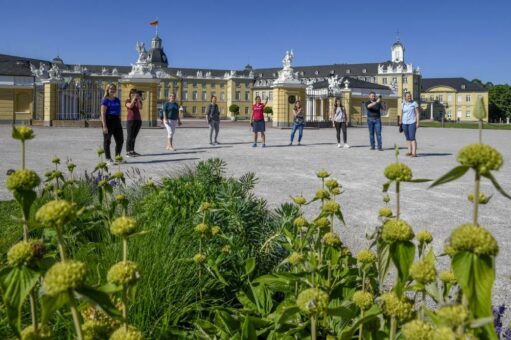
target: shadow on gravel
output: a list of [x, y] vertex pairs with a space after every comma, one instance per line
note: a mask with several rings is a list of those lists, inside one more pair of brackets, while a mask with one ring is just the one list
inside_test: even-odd
[[453, 154], [451, 153], [419, 153], [418, 152], [417, 157], [427, 157], [444, 156], [450, 156]]
[[144, 154], [140, 156], [136, 157], [138, 158], [148, 156], [163, 156], [168, 155], [185, 154], [191, 154], [204, 153], [207, 151], [183, 151], [185, 152], [177, 151], [173, 152], [171, 151], [167, 151], [169, 152], [156, 153], [148, 154]]
[[189, 158], [171, 159], [162, 159], [158, 160], [142, 161], [131, 162], [127, 163], [127, 165], [140, 164], [154, 164], [158, 163], [175, 162], [183, 161], [200, 160], [200, 158], [196, 157], [191, 157], [193, 158]]

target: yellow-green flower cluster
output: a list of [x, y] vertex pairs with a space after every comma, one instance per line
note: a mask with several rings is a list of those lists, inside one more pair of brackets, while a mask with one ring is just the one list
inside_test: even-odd
[[497, 242], [491, 233], [482, 227], [469, 224], [463, 224], [453, 230], [449, 239], [448, 244], [452, 248], [454, 252], [460, 252], [465, 251], [480, 255], [497, 255], [499, 249]]
[[418, 241], [422, 244], [424, 243], [428, 244], [432, 242], [433, 238], [431, 233], [428, 231], [426, 230], [422, 230], [418, 232], [416, 236]]
[[386, 193], [383, 197], [383, 202], [385, 203], [389, 203], [390, 201], [390, 196], [387, 194]]
[[292, 265], [294, 266], [297, 265], [303, 261], [303, 255], [297, 252], [293, 252], [288, 258], [288, 262]]
[[211, 229], [211, 234], [214, 236], [220, 233], [221, 230], [219, 226], [213, 226]]
[[433, 329], [432, 325], [423, 321], [419, 320], [414, 320], [405, 324], [402, 328], [402, 334], [406, 340], [428, 340], [435, 339], [432, 337], [433, 333]]
[[13, 138], [21, 141], [30, 140], [34, 138], [35, 136], [32, 128], [25, 126], [15, 126], [13, 127], [12, 136]]
[[111, 229], [112, 234], [116, 236], [122, 237], [126, 237], [132, 234], [136, 231], [136, 222], [133, 218], [125, 216], [121, 216], [116, 219], [112, 222]]
[[330, 221], [329, 219], [325, 217], [320, 217], [322, 218], [316, 219], [314, 223], [318, 228], [323, 229], [330, 227]]
[[340, 204], [333, 200], [330, 200], [325, 202], [322, 208], [322, 212], [328, 215], [333, 215], [339, 212], [340, 210]]
[[105, 152], [103, 148], [99, 148], [97, 151], [97, 153], [98, 157], [102, 156]]
[[67, 261], [57, 263], [48, 270], [44, 279], [44, 287], [48, 295], [54, 296], [70, 289], [75, 289], [80, 287], [83, 283], [85, 279], [86, 270], [86, 266], [83, 262], [69, 260]]
[[11, 247], [8, 252], [7, 255], [8, 264], [11, 266], [17, 266], [26, 265], [30, 265], [36, 256], [36, 246], [35, 241], [20, 241]]
[[54, 336], [51, 330], [48, 326], [42, 324], [38, 324], [37, 333], [35, 330], [33, 326], [33, 325], [28, 326], [24, 329], [22, 330], [20, 335], [22, 340], [49, 340], [54, 338]]
[[390, 243], [400, 241], [408, 241], [414, 238], [414, 233], [410, 225], [406, 222], [402, 220], [390, 220], [384, 223], [382, 233], [382, 237], [385, 242]]
[[44, 205], [37, 211], [36, 215], [36, 219], [46, 227], [55, 227], [60, 228], [67, 224], [71, 222], [76, 218], [76, 214], [75, 210], [74, 205], [67, 201], [63, 200], [54, 200], [49, 202]]
[[209, 229], [207, 224], [204, 223], [200, 223], [196, 225], [194, 229], [195, 232], [200, 235], [203, 236], [207, 233], [208, 229]]
[[51, 162], [56, 165], [60, 164], [60, 158], [58, 156], [54, 156], [54, 157]]
[[316, 192], [315, 199], [322, 199], [320, 200], [328, 199], [330, 198], [330, 194], [326, 190], [322, 189], [320, 189]]
[[123, 326], [119, 328], [110, 336], [110, 340], [143, 340], [144, 338], [143, 333], [139, 331], [134, 327], [130, 326], [127, 329]]
[[457, 281], [455, 276], [454, 273], [453, 273], [449, 271], [444, 271], [439, 273], [439, 279], [444, 283], [455, 284]]
[[113, 329], [110, 323], [106, 321], [102, 320], [87, 320], [83, 323], [82, 328], [83, 336], [84, 340], [89, 340], [104, 339], [108, 338]]
[[296, 304], [302, 312], [308, 315], [319, 315], [325, 313], [328, 307], [329, 297], [327, 293], [317, 288], [310, 288], [301, 292], [297, 297]]
[[140, 276], [138, 271], [138, 267], [136, 263], [129, 261], [122, 261], [113, 265], [110, 269], [107, 274], [107, 282], [120, 286], [129, 286], [134, 284], [138, 280]]
[[341, 188], [339, 187], [337, 187], [330, 190], [330, 191], [332, 195], [336, 196], [341, 194], [342, 192], [341, 193]]
[[[479, 193], [479, 203], [482, 204], [487, 204], [489, 202], [490, 198], [483, 193]], [[468, 196], [468, 199], [470, 202], [474, 202], [474, 193], [470, 193]]]
[[456, 327], [464, 324], [467, 319], [469, 315], [467, 310], [464, 306], [460, 305], [446, 305], [441, 307], [435, 311], [436, 315], [445, 323], [452, 327]]
[[336, 188], [340, 188], [338, 187], [340, 186], [337, 180], [333, 179], [327, 179], [329, 180], [325, 180], [325, 185], [330, 191]]
[[293, 202], [298, 205], [302, 205], [306, 204], [306, 200], [305, 197], [301, 196], [297, 196], [292, 198]]
[[433, 282], [436, 278], [436, 269], [434, 265], [431, 261], [426, 260], [422, 260], [412, 264], [410, 268], [410, 274], [413, 279], [418, 282], [422, 284], [427, 284]]
[[338, 235], [332, 232], [328, 232], [323, 236], [322, 240], [325, 245], [331, 247], [336, 247], [340, 246], [342, 242]]
[[456, 334], [454, 332], [450, 327], [439, 327], [433, 331], [431, 339], [438, 340], [457, 340]]
[[207, 258], [206, 257], [206, 256], [200, 253], [197, 254], [193, 256], [193, 261], [197, 264], [201, 264], [205, 262]]
[[387, 218], [392, 217], [393, 214], [391, 209], [386, 207], [384, 207], [379, 209], [379, 216], [381, 217], [385, 217]]
[[391, 164], [385, 168], [384, 173], [385, 177], [389, 179], [390, 180], [399, 181], [410, 181], [412, 178], [412, 171], [408, 166], [404, 164], [399, 162], [396, 162]]
[[120, 195], [116, 195], [115, 198], [118, 203], [123, 204], [127, 203], [128, 201], [126, 196], [122, 194], [118, 194]]
[[122, 163], [123, 161], [123, 157], [119, 154], [117, 155], [116, 155], [114, 159], [115, 159], [115, 161]]
[[117, 171], [110, 177], [112, 178], [122, 180], [124, 180], [124, 175], [122, 171]]
[[371, 293], [363, 291], [357, 291], [353, 294], [352, 298], [352, 302], [356, 305], [362, 310], [366, 310], [370, 308], [373, 304], [373, 296]]
[[357, 259], [359, 263], [366, 264], [370, 264], [375, 262], [376, 260], [376, 256], [371, 250], [367, 249], [362, 249], [357, 255]]
[[32, 190], [40, 184], [40, 178], [35, 172], [31, 170], [24, 169], [22, 170], [17, 170], [13, 173], [7, 178], [7, 183], [6, 183], [8, 190], [13, 191], [28, 191]]
[[76, 164], [73, 163], [69, 161], [69, 162], [66, 163], [67, 168], [69, 172], [73, 172], [76, 167]]
[[412, 314], [412, 304], [404, 298], [400, 299], [394, 292], [387, 293], [383, 294], [378, 298], [382, 301], [384, 314], [388, 316], [393, 316], [401, 321], [405, 321], [411, 318]]
[[204, 212], [208, 211], [212, 208], [212, 204], [208, 202], [202, 202], [199, 209], [200, 212]]
[[101, 169], [102, 170], [107, 170], [108, 168], [107, 163], [103, 161], [101, 161], [96, 165], [95, 170], [96, 171]]
[[472, 144], [464, 147], [458, 152], [457, 158], [458, 162], [463, 165], [472, 168], [478, 172], [483, 175], [488, 173], [493, 170], [498, 170], [502, 166], [503, 162], [501, 154], [494, 148], [489, 145], [483, 144]]
[[309, 226], [308, 225], [308, 221], [302, 216], [298, 217], [294, 220], [294, 226], [298, 228], [305, 227]]
[[326, 178], [330, 176], [330, 174], [325, 170], [323, 169], [316, 172], [316, 176], [319, 178]]
[[225, 245], [221, 248], [221, 252], [224, 254], [229, 254], [231, 252], [231, 248], [230, 245]]

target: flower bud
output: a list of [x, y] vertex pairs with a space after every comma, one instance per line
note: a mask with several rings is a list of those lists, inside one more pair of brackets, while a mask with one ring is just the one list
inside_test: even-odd
[[342, 243], [340, 238], [339, 237], [339, 236], [332, 232], [329, 232], [325, 234], [322, 239], [323, 243], [327, 246], [333, 247], [337, 247], [341, 245]]
[[328, 306], [329, 301], [329, 297], [327, 293], [317, 288], [310, 288], [301, 292], [298, 296], [296, 300], [296, 304], [300, 310], [304, 313], [308, 315], [318, 315], [326, 313]]
[[292, 198], [295, 204], [299, 205], [303, 205], [306, 204], [306, 200], [305, 197], [301, 196], [297, 196]]
[[491, 233], [482, 227], [469, 224], [463, 224], [452, 231], [451, 235], [448, 241], [448, 245], [452, 248], [455, 253], [463, 251], [467, 251], [479, 255], [488, 255], [492, 256], [497, 255], [499, 250], [497, 242]]
[[386, 316], [393, 316], [401, 321], [405, 321], [411, 318], [412, 314], [412, 305], [409, 301], [404, 298], [400, 299], [394, 292], [389, 292], [391, 293], [386, 293], [382, 294], [379, 298], [383, 305], [383, 311]]
[[483, 175], [489, 173], [490, 171], [497, 170], [502, 166], [503, 162], [501, 154], [494, 148], [489, 145], [483, 144], [472, 144], [464, 147], [460, 150], [457, 156], [458, 162], [463, 165], [472, 168], [478, 172]]
[[60, 164], [60, 158], [56, 156], [52, 159], [52, 160], [51, 162], [56, 165]]
[[329, 180], [325, 180], [325, 185], [330, 191], [336, 188], [339, 188], [340, 185], [336, 179], [327, 179]]
[[424, 243], [428, 244], [432, 242], [433, 238], [431, 233], [428, 231], [426, 230], [422, 230], [418, 232], [416, 236], [418, 241], [422, 244]]
[[224, 254], [229, 254], [231, 252], [231, 248], [230, 245], [225, 245], [221, 248], [221, 252]]
[[136, 222], [133, 218], [125, 216], [121, 216], [113, 221], [111, 227], [111, 232], [116, 236], [122, 237], [126, 237], [132, 234], [136, 231]]
[[202, 202], [199, 209], [200, 212], [204, 212], [208, 211], [212, 208], [212, 204], [208, 202]]
[[390, 220], [384, 223], [382, 233], [382, 237], [385, 242], [390, 243], [401, 241], [408, 241], [414, 238], [414, 233], [410, 225], [406, 222], [402, 220]]
[[329, 199], [330, 197], [330, 193], [329, 195], [328, 191], [321, 189], [320, 189], [316, 192], [315, 199], [322, 199], [320, 200]]
[[8, 177], [6, 183], [8, 190], [13, 191], [28, 191], [32, 190], [40, 184], [40, 179], [38, 175], [34, 171], [30, 170], [22, 169], [24, 170], [17, 170]]
[[308, 224], [308, 222], [304, 217], [300, 216], [295, 219], [293, 223], [295, 227], [301, 228], [302, 227], [306, 227]]
[[194, 230], [197, 234], [201, 235], [201, 238], [203, 235], [204, 237], [208, 230], [208, 225], [204, 223], [200, 223], [195, 226]]
[[33, 325], [28, 326], [24, 329], [21, 332], [21, 340], [47, 340], [54, 339], [54, 335], [49, 327], [43, 324], [38, 324], [37, 330], [36, 332]]
[[390, 180], [399, 181], [397, 182], [404, 181], [410, 181], [412, 178], [412, 170], [406, 165], [402, 163], [396, 162], [391, 164], [385, 168], [384, 173], [385, 177], [389, 179]]
[[371, 293], [362, 291], [357, 291], [353, 294], [352, 298], [352, 302], [356, 305], [362, 310], [366, 310], [370, 308], [373, 304], [373, 296]]
[[422, 260], [412, 264], [410, 268], [410, 274], [413, 279], [418, 282], [422, 284], [427, 284], [433, 282], [436, 278], [436, 270], [434, 264], [426, 260]]
[[321, 229], [325, 229], [329, 227], [330, 227], [330, 220], [326, 217], [322, 217], [318, 219], [313, 223], [319, 228]]
[[[490, 199], [491, 198], [482, 193], [479, 193], [479, 204], [487, 204], [489, 201]], [[468, 199], [470, 202], [474, 202], [474, 193], [470, 193], [468, 196]]]
[[48, 295], [53, 296], [57, 295], [70, 289], [75, 289], [81, 287], [85, 280], [86, 266], [83, 262], [69, 260], [69, 261], [60, 262], [55, 264], [48, 270], [44, 279], [43, 287], [44, 287]]
[[20, 266], [27, 265], [31, 264], [33, 260], [36, 256], [36, 252], [35, 243], [32, 241], [20, 241], [14, 245], [10, 248], [7, 254], [8, 264], [11, 266]]
[[340, 204], [333, 200], [329, 200], [324, 203], [322, 210], [322, 212], [328, 215], [333, 215], [339, 212], [340, 212]]
[[193, 256], [193, 261], [197, 264], [201, 264], [205, 262], [207, 258], [206, 257], [206, 256], [200, 253], [197, 254]]
[[221, 230], [219, 226], [215, 226], [211, 228], [211, 234], [214, 236], [220, 233]]
[[23, 141], [32, 139], [35, 137], [33, 129], [29, 127], [25, 126], [13, 126], [12, 137], [15, 139]]
[[112, 340], [143, 340], [144, 338], [143, 333], [138, 330], [134, 327], [132, 326], [128, 326], [127, 330], [124, 326], [119, 327], [115, 332], [113, 332], [109, 339]]
[[107, 282], [120, 286], [130, 286], [136, 283], [140, 277], [136, 263], [129, 261], [123, 261], [115, 264], [110, 268], [107, 274]]
[[376, 262], [376, 256], [373, 252], [368, 249], [362, 249], [357, 255], [357, 261], [362, 264], [371, 264], [375, 262]]
[[76, 218], [76, 214], [74, 204], [64, 200], [54, 200], [47, 203], [40, 208], [39, 209], [36, 214], [36, 219], [46, 227], [52, 227], [61, 228], [65, 225], [71, 222]]
[[405, 324], [402, 328], [402, 332], [404, 339], [409, 340], [427, 340], [434, 339], [432, 336], [433, 332], [433, 328], [431, 324], [425, 322], [420, 320], [414, 320]]
[[455, 284], [457, 281], [455, 276], [454, 273], [453, 273], [449, 271], [446, 271], [439, 273], [439, 279], [445, 284], [449, 283], [450, 284]]
[[460, 305], [446, 305], [436, 309], [435, 313], [439, 318], [441, 320], [445, 323], [452, 327], [462, 326], [468, 318], [469, 314], [467, 310], [464, 306]]
[[316, 176], [319, 178], [326, 178], [330, 176], [330, 175], [327, 171], [322, 169], [317, 172], [316, 171]]
[[393, 214], [391, 209], [386, 207], [384, 207], [379, 209], [379, 216], [381, 217], [388, 218], [392, 217]]
[[299, 253], [295, 252], [293, 252], [288, 258], [288, 262], [292, 265], [294, 266], [302, 262], [303, 260], [303, 255]]

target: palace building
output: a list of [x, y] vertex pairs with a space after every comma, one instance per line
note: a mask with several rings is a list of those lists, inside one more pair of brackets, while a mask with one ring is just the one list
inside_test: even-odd
[[348, 111], [349, 120], [352, 125], [363, 124], [365, 117], [365, 103], [371, 90], [382, 96], [387, 105], [387, 110], [382, 118], [384, 122], [395, 124], [405, 92], [410, 92], [423, 109], [422, 119], [448, 119], [464, 121], [476, 121], [472, 114], [478, 98], [482, 98], [486, 110], [488, 106], [488, 92], [483, 88], [463, 78], [423, 78], [420, 69], [405, 61], [405, 47], [398, 39], [391, 47], [390, 60], [379, 63], [351, 64], [340, 64], [292, 67], [293, 52], [287, 52], [282, 67], [256, 69], [249, 65], [240, 70], [225, 70], [202, 68], [180, 68], [169, 64], [161, 39], [156, 33], [147, 52], [143, 43], [137, 43], [138, 61], [131, 66], [121, 65], [86, 65], [66, 64], [59, 56], [49, 61], [0, 54], [0, 123], [27, 122], [34, 124], [61, 126], [91, 124], [99, 119], [100, 104], [104, 89], [108, 83], [118, 84], [118, 95], [124, 101], [130, 88], [135, 87], [143, 91], [143, 98], [146, 103], [142, 115], [145, 126], [155, 125], [158, 118], [158, 109], [166, 100], [170, 93], [175, 93], [184, 117], [202, 117], [211, 98], [215, 94], [223, 118], [234, 117], [229, 109], [234, 103], [239, 109], [239, 118], [250, 117], [252, 104], [257, 96], [268, 99], [268, 105], [274, 108], [274, 126], [288, 127], [292, 120], [291, 108], [295, 100], [300, 100], [306, 110], [306, 123], [318, 125], [329, 122], [329, 116], [336, 98], [341, 99]]

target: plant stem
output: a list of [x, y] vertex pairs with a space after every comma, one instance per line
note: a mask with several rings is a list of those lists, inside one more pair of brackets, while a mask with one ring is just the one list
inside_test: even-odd
[[22, 151], [22, 169], [25, 169], [25, 141], [23, 140], [21, 141]]
[[391, 319], [390, 331], [389, 340], [394, 340], [396, 336], [397, 323], [396, 320], [395, 316], [392, 316]]
[[480, 118], [478, 123], [479, 127], [479, 143], [482, 144], [482, 121]]
[[421, 296], [422, 301], [422, 305], [420, 313], [420, 320], [424, 321], [424, 316], [425, 312], [424, 312], [426, 304], [426, 296], [425, 291], [423, 291], [421, 292], [422, 298]]
[[75, 328], [78, 340], [83, 340], [83, 336], [81, 327], [81, 323], [79, 314], [76, 305], [76, 303], [72, 290], [68, 290], [68, 293], [70, 301], [70, 305], [73, 321]]
[[396, 181], [396, 220], [399, 220], [400, 214], [400, 182], [398, 181]]
[[126, 237], [124, 237], [123, 240], [123, 260], [125, 263], [128, 259], [128, 241]]
[[59, 228], [57, 228], [57, 235], [58, 247], [61, 259], [62, 262], [66, 260], [66, 257], [64, 247], [64, 243], [61, 232]]
[[[361, 323], [359, 327], [359, 333], [358, 340], [362, 340], [363, 338], [363, 323]], [[362, 309], [361, 312], [360, 318], [362, 319], [364, 316], [364, 312]]]
[[478, 224], [478, 212], [479, 202], [480, 182], [480, 176], [479, 171], [476, 170], [475, 181], [474, 203], [473, 216], [473, 224], [477, 226]]
[[127, 305], [128, 303], [128, 299], [127, 294], [128, 296], [128, 291], [127, 287], [123, 287], [122, 298], [122, 313], [124, 321], [124, 326], [126, 331], [128, 328], [128, 309]]
[[30, 292], [29, 298], [30, 300], [31, 315], [32, 319], [32, 324], [35, 332], [37, 333], [38, 328], [37, 311], [36, 300], [36, 296], [33, 288]]
[[311, 316], [311, 338], [312, 340], [316, 340], [317, 339], [316, 330], [316, 318], [315, 316]]
[[366, 292], [365, 291], [365, 278], [366, 274], [365, 270], [363, 270], [362, 279], [362, 291]]

